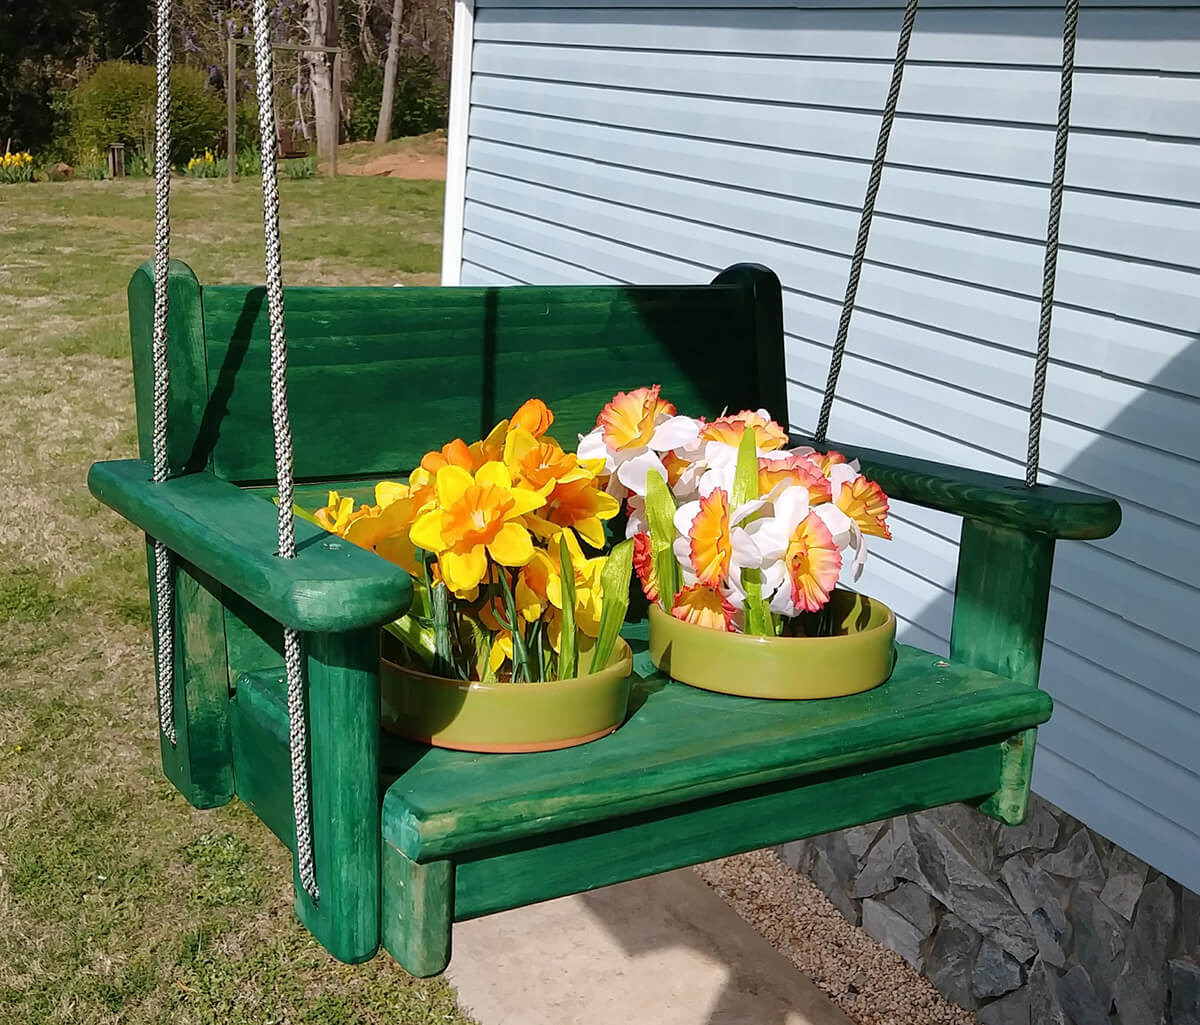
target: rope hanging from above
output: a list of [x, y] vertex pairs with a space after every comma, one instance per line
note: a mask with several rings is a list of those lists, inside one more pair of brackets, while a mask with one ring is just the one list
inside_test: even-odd
[[[152, 348], [153, 382], [152, 479], [156, 484], [166, 481], [169, 473], [167, 440], [167, 412], [169, 388], [169, 371], [167, 359], [168, 283], [170, 252], [169, 202], [171, 165], [170, 76], [172, 58], [171, 37], [171, 0], [158, 0], [156, 16], [157, 51], [156, 65], [155, 208], [154, 291]], [[171, 553], [161, 541], [155, 539], [153, 549], [157, 614], [156, 659], [160, 729], [173, 747], [177, 742], [174, 708], [174, 595]]]
[[[277, 168], [277, 134], [274, 107], [273, 57], [266, 0], [253, 0], [254, 47], [260, 135], [264, 218], [265, 272], [270, 338], [270, 385], [278, 496], [278, 554], [283, 559], [295, 558], [293, 449], [287, 398], [287, 352], [283, 292]], [[298, 631], [284, 627], [283, 640], [287, 687], [292, 793], [296, 835], [297, 870], [303, 888], [315, 904], [320, 899], [314, 863], [308, 759], [309, 740], [306, 716], [303, 655]]]
[[[1027, 488], [1036, 486], [1040, 459], [1040, 439], [1049, 355], [1049, 344], [1055, 288], [1062, 202], [1064, 189], [1079, 7], [1079, 0], [1066, 0], [1065, 7], [1060, 91], [1044, 261], [1043, 283], [1029, 419], [1025, 482]], [[830, 368], [814, 435], [816, 445], [826, 441], [830, 417], [845, 353], [848, 334], [896, 110], [919, 0], [908, 0], [901, 28], [890, 87], [885, 104], [875, 153], [869, 174], [857, 239], [831, 357]]]

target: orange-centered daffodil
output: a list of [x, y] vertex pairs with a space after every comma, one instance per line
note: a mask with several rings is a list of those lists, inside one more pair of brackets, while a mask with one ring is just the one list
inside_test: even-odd
[[719, 590], [697, 583], [681, 590], [676, 597], [671, 612], [674, 617], [692, 624], [722, 631], [732, 631], [735, 609], [729, 601]]
[[618, 392], [599, 414], [597, 425], [602, 428], [603, 440], [610, 450], [617, 452], [627, 449], [642, 449], [650, 445], [659, 413], [674, 417], [676, 410], [674, 405], [660, 398], [660, 386], [656, 384], [650, 387], [639, 388], [629, 392]]
[[770, 418], [765, 410], [744, 410], [739, 413], [723, 416], [703, 426], [700, 432], [700, 439], [708, 441], [716, 441], [736, 447], [747, 430], [754, 430], [757, 448], [761, 451], [772, 451], [783, 448], [787, 444], [788, 438], [785, 429]]
[[864, 476], [860, 475], [842, 485], [837, 495], [836, 503], [839, 508], [855, 521], [863, 534], [871, 535], [890, 540], [892, 536], [886, 522], [889, 510], [888, 500], [878, 483], [867, 480]]
[[487, 572], [489, 556], [502, 566], [519, 567], [529, 562], [533, 555], [532, 539], [520, 518], [545, 504], [545, 496], [540, 492], [514, 485], [507, 467], [501, 462], [487, 462], [473, 475], [462, 467], [451, 465], [441, 468], [436, 475], [436, 507], [422, 514], [413, 525], [411, 539], [416, 546], [437, 554], [447, 586], [459, 597], [473, 597]]
[[784, 563], [790, 586], [790, 601], [797, 610], [815, 612], [824, 607], [837, 582], [842, 563], [842, 557], [828, 528], [816, 513], [810, 512], [795, 529], [784, 555]]

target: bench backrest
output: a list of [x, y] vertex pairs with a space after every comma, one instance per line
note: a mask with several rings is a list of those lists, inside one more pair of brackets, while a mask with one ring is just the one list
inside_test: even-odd
[[[776, 277], [764, 268], [742, 265], [724, 272], [709, 286], [352, 287], [290, 287], [284, 293], [289, 358], [288, 387], [298, 481], [397, 474], [412, 468], [425, 452], [457, 436], [474, 441], [531, 395], [544, 399], [558, 416], [552, 433], [566, 447], [595, 424], [596, 414], [615, 392], [657, 382], [682, 412], [714, 416], [724, 408], [765, 407], [787, 424], [780, 290]], [[170, 368], [169, 445], [172, 473], [206, 469], [239, 484], [274, 480], [268, 369], [269, 341], [265, 290], [258, 286], [201, 286], [188, 266], [175, 261], [170, 274], [169, 363]], [[146, 264], [134, 274], [128, 293], [142, 458], [150, 457], [152, 399], [151, 350], [153, 291], [151, 268]]]

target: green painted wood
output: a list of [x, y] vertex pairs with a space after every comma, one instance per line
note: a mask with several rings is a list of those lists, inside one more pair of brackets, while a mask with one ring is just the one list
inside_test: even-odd
[[741, 790], [725, 799], [693, 802], [662, 810], [467, 853], [455, 861], [455, 918], [461, 920], [853, 825], [978, 796], [997, 786], [1001, 756], [998, 743], [927, 755], [915, 761], [867, 763], [802, 781]]
[[454, 869], [452, 863], [444, 859], [420, 865], [413, 862], [385, 841], [382, 846], [382, 942], [386, 950], [408, 973], [417, 977], [428, 977], [444, 972], [451, 958], [451, 932], [454, 898]]
[[226, 589], [224, 593], [224, 614], [229, 674], [230, 679], [236, 681], [242, 674], [279, 669], [284, 663], [281, 625], [236, 593]]
[[[951, 633], [951, 658], [954, 662], [998, 673], [1025, 687], [1037, 688], [1043, 647], [1055, 540], [1047, 534], [1033, 534], [967, 517], [963, 522]], [[1036, 730], [1026, 730], [1014, 736], [1006, 745], [1004, 779], [999, 790], [980, 806], [982, 811], [1009, 824], [1020, 824], [1027, 814]]]
[[443, 750], [423, 750], [386, 736], [383, 762], [397, 776], [384, 797], [383, 836], [413, 860], [422, 862], [485, 846], [520, 841], [536, 835], [700, 800], [719, 801], [746, 788], [804, 779], [881, 758], [919, 758], [952, 745], [1000, 739], [1047, 720], [1052, 702], [1043, 692], [978, 669], [951, 664], [929, 653], [901, 645], [892, 679], [873, 691], [829, 701], [757, 701], [702, 691], [667, 681], [648, 664], [643, 640], [635, 639], [637, 681], [629, 721], [608, 739], [566, 751], [489, 758]]
[[[171, 261], [168, 276], [168, 366], [170, 377], [167, 444], [169, 468], [172, 475], [209, 467], [208, 453], [196, 441], [201, 435], [209, 402], [206, 349], [199, 282], [190, 267], [179, 261]], [[135, 271], [128, 287], [132, 358], [140, 456], [148, 462], [152, 459], [153, 398], [152, 334], [153, 318], [153, 264], [149, 260]]]
[[273, 506], [207, 473], [194, 473], [159, 484], [149, 482], [149, 466], [138, 459], [94, 464], [87, 479], [92, 493], [152, 536], [287, 627], [316, 632], [334, 632], [387, 622], [404, 612], [411, 599], [411, 582], [404, 570], [305, 521], [296, 519], [297, 558], [287, 560], [276, 557], [276, 512]]
[[[827, 441], [821, 448], [832, 448], [859, 459], [864, 474], [879, 483], [889, 497], [997, 525], [1068, 539], [1100, 539], [1116, 532], [1121, 520], [1120, 506], [1112, 498], [1046, 485], [1027, 488], [1023, 481], [927, 460]], [[813, 444], [809, 436], [792, 434], [793, 444]]]
[[[222, 611], [216, 582], [188, 564], [176, 562], [174, 569], [175, 587], [174, 684], [176, 744], [172, 745], [160, 731], [160, 749], [163, 772], [187, 799], [196, 808], [210, 808], [226, 804], [233, 795], [233, 755], [228, 712], [229, 687]], [[151, 604], [151, 626], [157, 651], [157, 597], [154, 582], [153, 543], [148, 539], [146, 544]]]
[[290, 850], [295, 851], [295, 827], [290, 780], [290, 758], [285, 676], [282, 667], [277, 670], [243, 674], [236, 679], [236, 691], [230, 705], [237, 795]]
[[769, 268], [754, 264], [739, 264], [720, 273], [713, 281], [714, 285], [734, 284], [745, 291], [751, 312], [750, 329], [757, 360], [756, 372], [758, 387], [758, 400], [754, 407], [767, 409], [775, 421], [785, 426], [789, 424], [783, 324], [782, 290], [777, 276]]
[[[598, 412], [615, 391], [657, 382], [682, 411], [705, 415], [760, 404], [757, 351], [767, 331], [770, 289], [758, 270], [757, 284], [655, 287], [607, 286], [481, 288], [290, 288], [285, 292], [289, 339], [289, 387], [298, 479], [305, 481], [403, 471], [454, 434], [478, 438], [534, 393], [550, 404], [558, 418], [553, 434], [565, 443], [594, 426]], [[218, 476], [245, 484], [274, 479], [268, 402], [267, 321], [262, 288], [215, 286], [202, 289], [211, 390], [202, 442]]]
[[314, 853], [320, 900], [314, 904], [295, 877], [295, 908], [300, 919], [332, 956], [351, 964], [367, 960], [376, 954], [380, 941], [380, 904], [379, 629], [368, 628], [342, 633], [305, 635]]

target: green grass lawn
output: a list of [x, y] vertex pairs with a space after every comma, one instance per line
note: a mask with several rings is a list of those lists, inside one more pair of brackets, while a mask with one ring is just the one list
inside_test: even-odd
[[[124, 291], [132, 270], [151, 255], [153, 199], [149, 180], [0, 186], [0, 480], [12, 523], [0, 536], [0, 1023], [218, 1023], [222, 1025], [466, 1022], [444, 981], [414, 981], [385, 956], [358, 968], [336, 964], [300, 927], [292, 914], [290, 856], [240, 803], [204, 813], [193, 811], [159, 774], [143, 542], [134, 530], [88, 496], [84, 473], [92, 460], [132, 456], [136, 448]], [[367, 177], [282, 183], [286, 283], [386, 284], [435, 282], [438, 267], [442, 184]], [[203, 283], [262, 279], [261, 207], [256, 182], [177, 181], [173, 201], [174, 255], [191, 263]]]

